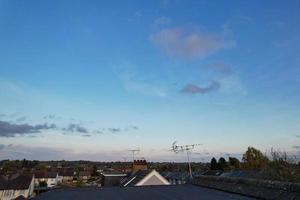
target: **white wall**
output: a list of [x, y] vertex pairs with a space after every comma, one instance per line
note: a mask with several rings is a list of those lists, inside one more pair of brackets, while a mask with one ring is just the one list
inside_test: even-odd
[[39, 186], [39, 182], [45, 181], [46, 183], [47, 181], [47, 186], [50, 188], [56, 186], [58, 183], [58, 175], [54, 178], [36, 178], [35, 181], [35, 186], [39, 187], [37, 186]]

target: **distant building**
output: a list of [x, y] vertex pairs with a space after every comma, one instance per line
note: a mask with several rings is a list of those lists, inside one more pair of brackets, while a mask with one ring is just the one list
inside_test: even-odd
[[74, 175], [74, 171], [69, 169], [65, 169], [67, 170], [59, 170], [58, 175], [58, 183], [71, 183], [73, 180]]
[[57, 186], [58, 182], [58, 172], [54, 172], [40, 171], [36, 171], [35, 173], [34, 171], [35, 179], [35, 186], [38, 187], [39, 187], [39, 186], [41, 182], [45, 182], [47, 183], [47, 187], [50, 188], [56, 186]]
[[0, 179], [0, 199], [3, 200], [8, 200], [25, 198], [29, 198], [33, 197], [34, 185], [34, 176], [30, 175], [14, 175], [16, 176], [6, 177], [1, 176]]
[[150, 171], [146, 170], [142, 171], [141, 169], [140, 171], [134, 172], [131, 175], [131, 176], [122, 181], [122, 185], [125, 187], [132, 186], [142, 186], [159, 185], [170, 185], [170, 183], [161, 175], [155, 170]]
[[91, 172], [89, 171], [80, 171], [78, 174], [79, 180], [80, 180], [85, 183], [91, 178]]
[[189, 173], [185, 172], [166, 172], [162, 174], [170, 183], [170, 184], [174, 185], [178, 185], [185, 184], [189, 181], [190, 177]]

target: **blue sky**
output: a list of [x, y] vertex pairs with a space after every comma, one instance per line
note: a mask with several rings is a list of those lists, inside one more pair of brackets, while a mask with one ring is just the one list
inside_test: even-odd
[[0, 1], [0, 158], [59, 159], [122, 160], [122, 156], [130, 158], [128, 149], [140, 147], [141, 151], [138, 156], [151, 160], [178, 161], [185, 159], [183, 154], [175, 155], [168, 150], [175, 139], [179, 144], [198, 143], [204, 144], [193, 151], [192, 158], [196, 162], [213, 156], [240, 155], [250, 145], [265, 151], [273, 147], [292, 152], [300, 149], [300, 55], [300, 26], [299, 1], [167, 1], [11, 1]]

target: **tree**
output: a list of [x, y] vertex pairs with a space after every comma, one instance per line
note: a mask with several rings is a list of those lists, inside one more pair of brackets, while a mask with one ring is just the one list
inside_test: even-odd
[[95, 165], [93, 165], [93, 170], [91, 174], [93, 176], [98, 176], [99, 174], [97, 171], [97, 166]]
[[240, 168], [240, 162], [237, 158], [233, 157], [229, 157], [228, 159], [229, 161], [229, 165], [231, 168], [238, 169]]
[[40, 181], [39, 183], [39, 187], [43, 188], [46, 187], [47, 187], [47, 182], [45, 181]]
[[218, 168], [221, 170], [225, 170], [228, 166], [226, 161], [225, 158], [221, 157], [220, 159], [219, 157], [218, 164]]
[[217, 161], [214, 157], [211, 159], [210, 165], [210, 169], [213, 170], [218, 170], [219, 168]]
[[260, 150], [256, 149], [253, 147], [248, 147], [248, 148], [244, 155], [243, 156], [244, 167], [247, 169], [262, 169], [265, 165], [266, 167], [267, 161], [268, 163], [268, 158], [264, 155], [263, 154]]

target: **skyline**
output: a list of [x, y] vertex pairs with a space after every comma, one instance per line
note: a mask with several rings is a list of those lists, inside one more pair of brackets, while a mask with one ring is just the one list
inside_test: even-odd
[[300, 29], [299, 1], [253, 1], [249, 2], [235, 1], [172, 1], [164, 0], [150, 2], [132, 1], [112, 2], [88, 1], [0, 1], [0, 160], [5, 158], [59, 160], [122, 160], [122, 157], [131, 157], [129, 149], [139, 147], [142, 151], [139, 156], [155, 161], [186, 161], [185, 154], [176, 155], [169, 151], [174, 140], [181, 144], [199, 143], [203, 144], [192, 153], [192, 161], [199, 161], [203, 158], [230, 154], [239, 157], [250, 145], [265, 151], [273, 148], [291, 152], [300, 151], [300, 59], [299, 55]]

